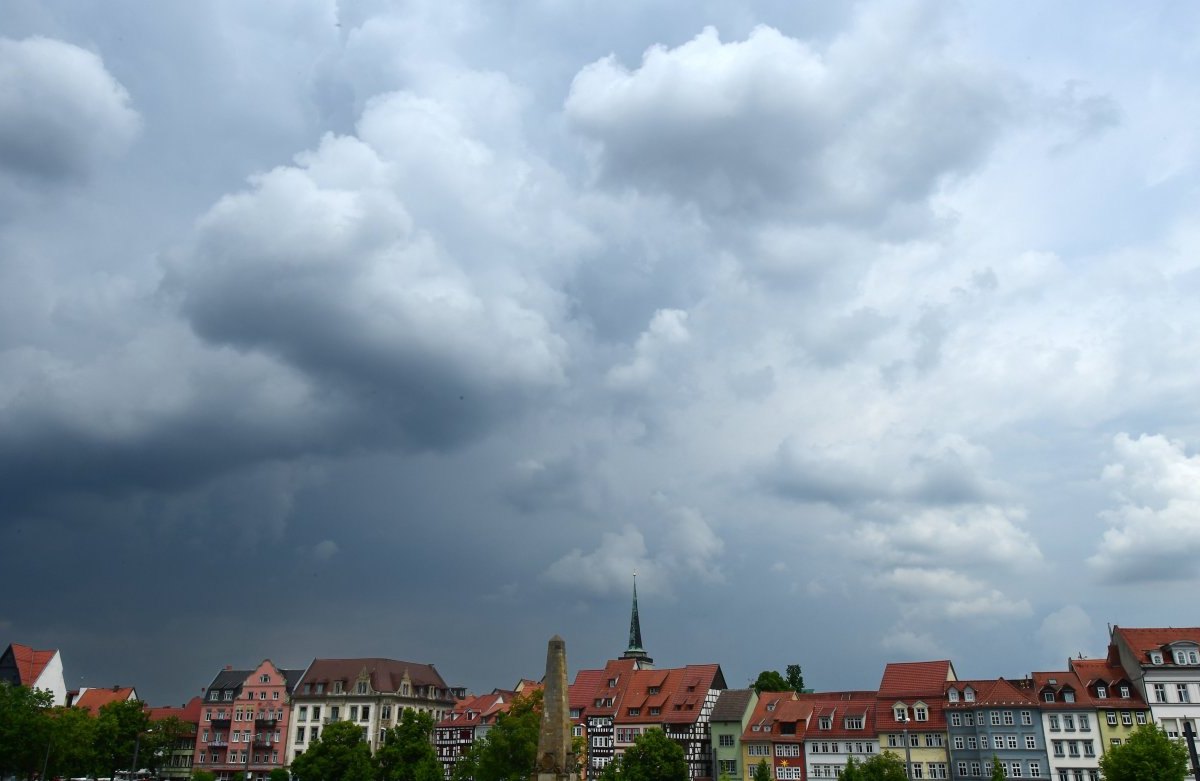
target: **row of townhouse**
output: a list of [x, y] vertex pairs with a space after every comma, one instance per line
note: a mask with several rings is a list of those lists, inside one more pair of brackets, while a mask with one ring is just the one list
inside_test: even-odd
[[850, 758], [864, 760], [882, 751], [892, 751], [904, 758], [912, 779], [973, 779], [989, 777], [992, 758], [999, 759], [1008, 778], [1065, 781], [1099, 781], [1101, 755], [1124, 742], [1136, 727], [1153, 721], [1174, 738], [1195, 730], [1200, 713], [1200, 629], [1125, 629], [1114, 626], [1106, 659], [1071, 659], [1063, 671], [1035, 672], [1017, 679], [959, 680], [950, 660], [887, 664], [878, 690], [803, 694], [726, 690], [717, 701], [712, 716], [713, 761], [718, 773], [735, 781], [751, 778], [758, 763], [765, 760], [780, 781], [839, 777]]
[[[818, 693], [729, 691], [719, 664], [704, 664], [658, 669], [642, 647], [635, 589], [629, 648], [602, 668], [579, 670], [568, 692], [572, 728], [585, 746], [584, 775], [597, 774], [648, 729], [661, 729], [683, 747], [692, 781], [726, 776], [732, 781], [749, 780], [757, 763], [766, 760], [778, 781], [838, 778], [848, 761], [892, 750], [906, 759], [913, 779], [973, 779], [987, 777], [993, 757], [1000, 760], [1009, 778], [1098, 781], [1100, 758], [1142, 724], [1155, 722], [1173, 738], [1195, 733], [1200, 715], [1200, 628], [1112, 629], [1106, 658], [1069, 660], [1064, 670], [1036, 672], [1017, 678], [959, 679], [950, 660], [887, 664], [877, 689]], [[433, 665], [379, 658], [315, 659], [306, 669], [284, 669], [266, 659], [252, 669], [221, 669], [200, 698], [178, 709], [153, 709], [154, 719], [172, 715], [195, 724], [195, 735], [173, 750], [166, 776], [184, 778], [196, 767], [212, 771], [223, 781], [242, 770], [261, 781], [275, 768], [287, 766], [334, 721], [354, 722], [374, 752], [408, 707], [430, 714], [436, 723], [433, 740], [447, 780], [460, 757], [493, 726], [515, 697], [536, 690], [538, 683], [522, 680], [515, 688], [468, 698], [464, 690], [448, 686]], [[58, 651], [38, 651], [13, 643], [0, 657], [0, 682], [48, 688], [58, 703], [90, 708], [110, 701], [137, 698], [132, 686], [66, 692]]]

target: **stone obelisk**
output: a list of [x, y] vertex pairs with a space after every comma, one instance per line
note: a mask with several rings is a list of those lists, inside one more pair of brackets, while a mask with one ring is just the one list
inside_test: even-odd
[[565, 641], [556, 634], [548, 643], [544, 690], [543, 711], [537, 751], [537, 765], [531, 781], [577, 781], [576, 762], [572, 747], [571, 724], [569, 720], [569, 709]]

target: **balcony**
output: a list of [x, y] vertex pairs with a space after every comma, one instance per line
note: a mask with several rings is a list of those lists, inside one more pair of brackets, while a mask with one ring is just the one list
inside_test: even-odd
[[227, 748], [229, 744], [227, 740], [223, 739], [221, 740], [213, 740], [207, 744], [209, 748]]
[[217, 727], [224, 726], [229, 726], [231, 722], [231, 718], [228, 716], [214, 716], [208, 723]]
[[256, 748], [270, 748], [272, 744], [269, 735], [255, 735], [253, 742], [253, 746]]
[[262, 725], [270, 727], [274, 727], [278, 721], [273, 716], [265, 715], [260, 715], [255, 717], [255, 721], [256, 725]]

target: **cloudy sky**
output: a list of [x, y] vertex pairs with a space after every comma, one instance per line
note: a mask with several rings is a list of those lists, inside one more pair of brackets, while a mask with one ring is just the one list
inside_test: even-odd
[[546, 638], [561, 632], [573, 667], [599, 664], [624, 650], [632, 571], [638, 570], [645, 644], [661, 665], [719, 661], [731, 685], [797, 661], [817, 688], [874, 687], [887, 660], [951, 657], [962, 676], [1017, 675], [1104, 650], [1107, 625], [1195, 624], [1184, 600], [1200, 582], [1200, 135], [1200, 9], [1181, 3], [1155, 10], [1123, 3], [798, 2], [381, 0], [179, 3], [8, 0], [0, 24], [0, 573], [0, 639], [62, 649], [70, 687], [133, 683], [152, 702], [182, 701], [227, 663], [303, 666], [314, 656], [383, 656], [434, 662], [451, 682], [483, 691], [541, 673]]

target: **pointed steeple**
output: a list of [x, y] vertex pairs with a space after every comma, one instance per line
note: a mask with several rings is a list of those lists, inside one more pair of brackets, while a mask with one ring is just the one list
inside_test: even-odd
[[628, 644], [628, 648], [622, 655], [622, 659], [634, 659], [639, 669], [648, 669], [652, 667], [653, 661], [643, 649], [636, 586], [636, 570], [633, 575], [633, 597]]

